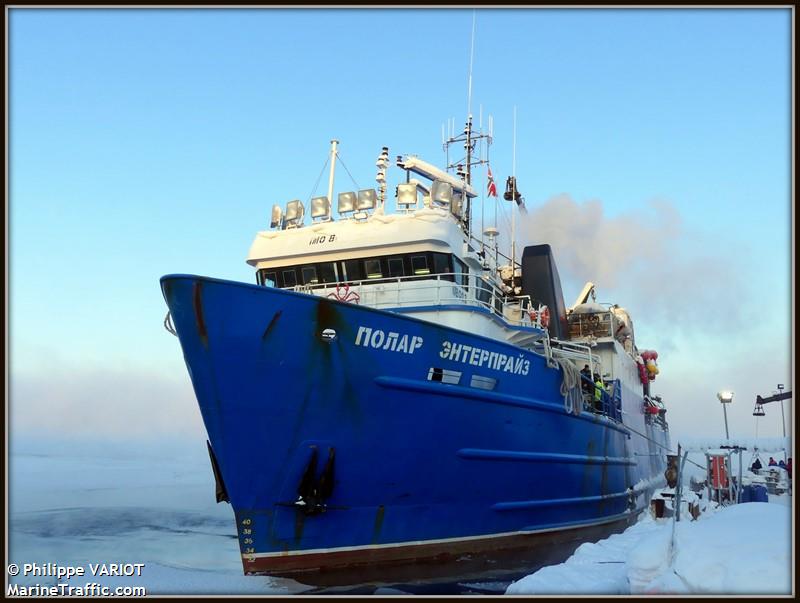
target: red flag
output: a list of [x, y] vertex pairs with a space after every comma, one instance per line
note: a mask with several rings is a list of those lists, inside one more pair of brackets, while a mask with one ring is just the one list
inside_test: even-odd
[[488, 167], [488, 190], [487, 194], [490, 198], [492, 196], [497, 197], [497, 192], [496, 187], [490, 167]]

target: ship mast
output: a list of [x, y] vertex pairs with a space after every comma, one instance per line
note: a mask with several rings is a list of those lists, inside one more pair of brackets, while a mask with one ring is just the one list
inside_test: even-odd
[[[476, 16], [473, 10], [473, 20], [468, 81], [467, 118], [462, 135], [455, 136], [454, 127], [451, 131], [448, 122], [448, 130], [449, 138], [443, 141], [443, 146], [446, 154], [447, 170], [455, 169], [457, 174], [466, 184], [463, 196], [464, 204], [464, 211], [461, 220], [462, 227], [467, 236], [468, 241], [471, 237], [471, 198], [466, 193], [466, 188], [472, 185], [472, 167], [477, 165], [488, 164], [488, 149], [492, 142], [492, 135], [491, 130], [485, 135], [480, 127], [476, 135], [473, 131], [473, 117], [471, 112], [472, 80]], [[465, 152], [464, 158], [451, 163], [449, 159], [449, 145], [462, 141]], [[474, 157], [475, 145], [486, 139], [486, 159], [482, 159], [480, 149], [478, 151], [477, 158]], [[491, 116], [488, 117], [491, 123]]]
[[515, 209], [516, 193], [516, 180], [515, 176], [516, 164], [516, 106], [515, 104], [513, 114], [512, 162], [512, 172], [513, 182], [511, 215], [511, 242], [512, 246], [511, 255], [512, 279], [515, 273], [516, 267], [516, 250], [515, 227], [515, 217], [516, 213]]
[[[472, 116], [470, 112], [468, 115], [465, 131], [466, 136], [465, 147], [466, 151], [465, 178], [465, 182], [467, 186], [471, 185], [472, 142]], [[467, 234], [469, 238], [471, 228], [471, 198], [467, 195], [465, 190], [464, 196], [466, 200], [464, 219]]]
[[337, 150], [338, 140], [335, 139], [331, 140], [330, 163], [331, 164], [329, 177], [328, 196], [329, 201], [333, 204], [333, 197], [334, 179], [336, 158]]
[[[472, 131], [472, 115], [471, 111], [472, 79], [475, 36], [476, 13], [473, 9], [473, 16], [468, 83], [468, 94], [467, 121], [465, 130], [466, 138], [465, 144], [466, 156], [466, 161], [465, 182], [467, 186], [471, 186], [471, 165], [472, 143], [471, 137]], [[464, 197], [466, 197], [465, 214], [464, 218], [468, 240], [471, 233], [471, 199], [465, 192]]]

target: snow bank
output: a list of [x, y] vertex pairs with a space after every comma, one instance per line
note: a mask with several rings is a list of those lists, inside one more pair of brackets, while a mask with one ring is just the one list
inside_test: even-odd
[[790, 498], [782, 495], [780, 504], [748, 503], [718, 508], [712, 506], [696, 521], [688, 521], [688, 517], [673, 526], [672, 519], [654, 519], [646, 512], [638, 522], [623, 533], [595, 543], [583, 543], [565, 563], [546, 567], [510, 585], [505, 594], [791, 594], [791, 509]]
[[630, 593], [626, 571], [626, 560], [628, 551], [640, 541], [659, 531], [664, 520], [654, 521], [647, 512], [639, 521], [622, 533], [613, 535], [596, 543], [583, 543], [567, 561], [561, 564], [546, 567], [510, 585], [505, 594], [625, 594]]
[[660, 526], [660, 529], [654, 531], [649, 537], [640, 539], [633, 548], [629, 551], [625, 568], [629, 587], [629, 592], [633, 593], [648, 592], [649, 585], [657, 581], [662, 575], [668, 571], [672, 555], [671, 540], [672, 533], [669, 527]]
[[725, 508], [702, 521], [681, 523], [676, 525], [676, 556], [672, 565], [674, 573], [680, 577], [691, 593], [716, 594], [726, 593], [747, 594], [785, 594], [791, 592], [791, 521], [790, 510], [787, 506], [761, 503], [745, 503]]

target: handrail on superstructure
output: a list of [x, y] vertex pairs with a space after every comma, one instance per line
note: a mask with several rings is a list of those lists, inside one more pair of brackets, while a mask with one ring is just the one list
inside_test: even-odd
[[[582, 361], [586, 360], [594, 373], [595, 360], [592, 353], [591, 346], [553, 338], [551, 338], [551, 342], [555, 345], [554, 349], [558, 354], [571, 359], [576, 359]], [[598, 358], [597, 363], [601, 364]]]
[[[529, 296], [517, 296], [510, 299], [493, 283], [481, 279], [481, 286], [472, 283], [481, 277], [464, 273], [450, 272], [422, 275], [388, 277], [331, 283], [322, 283], [299, 285], [285, 289], [305, 293], [324, 292], [328, 294], [344, 286], [358, 294], [361, 304], [377, 308], [398, 308], [420, 305], [426, 303], [433, 305], [443, 305], [452, 304], [483, 307], [506, 322], [518, 326], [530, 326], [543, 329], [538, 314], [535, 322], [531, 317], [532, 304]], [[432, 289], [434, 293], [430, 298], [404, 300], [400, 297], [403, 292], [424, 292]], [[435, 281], [435, 283], [412, 287], [403, 287], [401, 284], [422, 283], [426, 281]], [[378, 294], [396, 293], [391, 300], [383, 299], [378, 301]], [[504, 309], [519, 313], [520, 319], [516, 320], [505, 314]], [[476, 292], [485, 292], [490, 294], [488, 300], [479, 299]], [[379, 289], [374, 285], [394, 286], [394, 290]], [[450, 295], [442, 295], [443, 290], [461, 292]], [[467, 277], [467, 284], [460, 282], [463, 277]]]

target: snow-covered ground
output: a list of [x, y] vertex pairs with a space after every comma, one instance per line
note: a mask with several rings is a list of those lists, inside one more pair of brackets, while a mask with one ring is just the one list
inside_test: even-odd
[[747, 503], [717, 508], [711, 504], [695, 522], [685, 515], [676, 524], [670, 519], [655, 519], [648, 513], [643, 514], [638, 522], [625, 531], [598, 542], [582, 544], [566, 562], [544, 568], [510, 585], [505, 593], [514, 595], [556, 594], [791, 594], [792, 554], [791, 502], [790, 496], [770, 496], [770, 503]]

